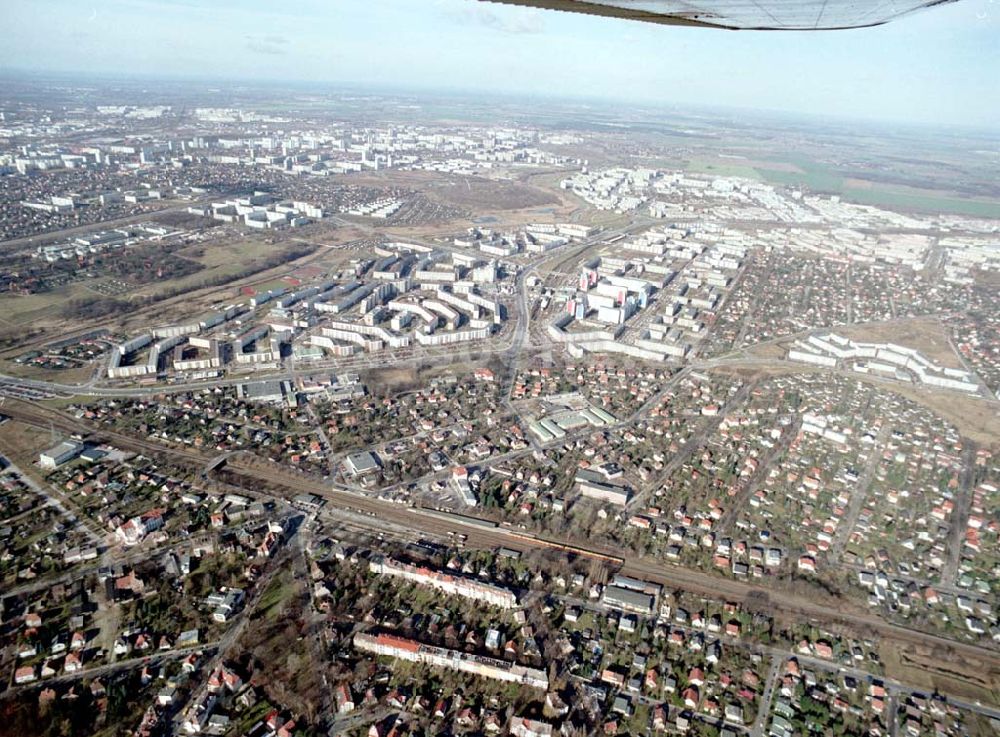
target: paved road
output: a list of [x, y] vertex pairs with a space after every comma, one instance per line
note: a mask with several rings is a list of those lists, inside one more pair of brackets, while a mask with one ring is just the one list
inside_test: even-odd
[[730, 536], [741, 512], [745, 510], [749, 501], [755, 492], [763, 485], [776, 461], [786, 453], [800, 431], [802, 422], [800, 415], [795, 414], [788, 425], [779, 428], [783, 434], [766, 453], [760, 461], [755, 471], [748, 477], [737, 482], [735, 489], [735, 496], [726, 502], [726, 508], [716, 527], [716, 538], [722, 538]]
[[[538, 266], [556, 258], [565, 260], [575, 258], [588, 249], [616, 235], [629, 233], [649, 226], [645, 224], [633, 224], [625, 227], [599, 233], [591, 238], [541, 256], [525, 265], [518, 277], [520, 316], [509, 340], [498, 344], [479, 344], [464, 346], [465, 350], [456, 350], [454, 346], [435, 348], [423, 348], [415, 347], [394, 352], [389, 351], [373, 354], [363, 354], [345, 359], [333, 359], [309, 363], [310, 372], [328, 369], [342, 371], [433, 362], [439, 364], [467, 361], [472, 357], [484, 359], [499, 354], [509, 366], [526, 350], [524, 342], [530, 326], [530, 315], [527, 309], [526, 277]], [[294, 366], [287, 366], [268, 371], [231, 374], [217, 379], [158, 384], [153, 387], [142, 387], [113, 385], [97, 386], [93, 380], [77, 385], [23, 378], [0, 374], [0, 395], [7, 387], [8, 393], [16, 387], [25, 387], [64, 396], [80, 395], [86, 396], [135, 397], [166, 392], [179, 392], [230, 385], [252, 379], [283, 377], [290, 372], [294, 375]], [[440, 250], [466, 254], [463, 249], [453, 249], [446, 244], [428, 242], [425, 244]], [[47, 336], [47, 343], [56, 340], [59, 336]], [[416, 243], [421, 243], [420, 239], [407, 238]], [[293, 239], [315, 244], [312, 240]], [[319, 243], [328, 248], [332, 246]]]
[[203, 198], [186, 201], [180, 205], [174, 205], [152, 210], [136, 215], [131, 215], [57, 230], [23, 237], [0, 241], [0, 247], [6, 252], [13, 252], [19, 249], [32, 248], [51, 243], [68, 240], [79, 235], [117, 228], [125, 225], [152, 220], [167, 213], [178, 212], [186, 212], [187, 208], [212, 202], [214, 198]]
[[746, 383], [734, 393], [714, 417], [701, 418], [701, 424], [682, 447], [674, 455], [661, 471], [657, 473], [649, 483], [626, 504], [626, 510], [630, 511], [647, 503], [650, 495], [663, 486], [666, 481], [673, 476], [690, 457], [693, 453], [701, 447], [706, 439], [717, 430], [720, 424], [731, 411], [742, 404], [753, 387], [753, 383]]
[[770, 666], [764, 684], [764, 689], [760, 701], [757, 715], [751, 730], [751, 737], [763, 737], [770, 713], [770, 707], [775, 687], [784, 658], [772, 652]]
[[847, 510], [835, 532], [828, 556], [831, 566], [839, 563], [847, 542], [852, 531], [856, 525], [880, 460], [890, 431], [889, 423], [884, 423], [869, 451], [870, 453], [867, 463], [850, 496]]
[[[294, 555], [296, 538], [300, 526], [301, 518], [293, 524], [292, 533], [283, 544], [276, 557], [269, 562], [267, 572], [253, 583], [253, 591], [243, 607], [229, 622], [226, 631], [215, 644], [212, 657], [201, 666], [200, 671], [207, 679], [198, 690], [193, 692], [187, 703], [196, 703], [208, 688], [207, 676], [222, 664], [237, 643], [251, 621], [251, 616], [274, 577]], [[172, 733], [180, 733], [187, 706], [177, 705], [172, 721]]]
[[[164, 555], [173, 550], [184, 548], [192, 548], [204, 542], [215, 539], [215, 533], [176, 539], [165, 545], [154, 547], [142, 545], [129, 549], [123, 549], [116, 547], [108, 547], [107, 552], [114, 552], [113, 562], [125, 564], [132, 564]], [[20, 596], [44, 589], [48, 589], [59, 583], [67, 583], [98, 572], [101, 567], [108, 564], [106, 560], [100, 560], [88, 565], [78, 565], [57, 576], [45, 576], [35, 579], [4, 592], [5, 596]]]
[[898, 702], [898, 695], [896, 691], [887, 689], [887, 698], [885, 702], [885, 714], [889, 737], [898, 737], [899, 718], [897, 714]]
[[20, 468], [8, 460], [7, 472], [16, 474], [26, 486], [45, 499], [47, 504], [58, 510], [66, 519], [74, 529], [79, 530], [85, 534], [92, 545], [96, 547], [105, 547], [107, 541], [99, 527], [97, 532], [89, 526], [93, 523], [87, 518], [83, 519], [67, 507], [63, 495], [51, 487], [37, 482], [32, 475], [27, 474]]
[[[807, 655], [795, 654], [795, 658], [803, 665], [829, 673], [848, 675], [863, 682], [872, 677], [870, 673], [860, 668], [842, 665]], [[1000, 706], [979, 703], [965, 699], [948, 696], [947, 701], [951, 704], [967, 711], [979, 714], [991, 719], [1000, 719]], [[874, 678], [883, 684], [889, 694], [902, 695], [908, 696], [914, 694], [926, 696], [931, 695], [931, 690], [924, 688], [911, 686], [892, 679], [881, 677]]]
[[[230, 386], [252, 380], [288, 377], [288, 367], [276, 366], [270, 369], [244, 371], [206, 380], [165, 383], [144, 387], [128, 386], [76, 385], [22, 378], [0, 374], [0, 394], [20, 399], [25, 390], [49, 393], [56, 396], [125, 397], [146, 397], [159, 394], [184, 392]], [[433, 348], [410, 348], [374, 354], [363, 354], [350, 358], [319, 361], [310, 364], [310, 372], [332, 370], [336, 371], [367, 370], [391, 366], [432, 364], [442, 366], [452, 363], [468, 364], [472, 360], [483, 362], [496, 355], [506, 360], [519, 337], [519, 326], [509, 333], [510, 339], [500, 344], [469, 344], [459, 351], [453, 346]], [[915, 387], [912, 383], [900, 382], [890, 378], [858, 373], [846, 368], [828, 368], [777, 358], [758, 357], [741, 350], [707, 359], [690, 360], [684, 367], [693, 370], [718, 368], [722, 367], [789, 371], [804, 373], [828, 372], [850, 377], [854, 379], [889, 387]], [[991, 393], [975, 394], [920, 384], [915, 386], [923, 391], [963, 397], [998, 406], [1000, 402]], [[547, 342], [538, 345], [522, 339], [519, 355], [552, 351], [552, 345]], [[816, 330], [809, 330], [756, 344], [754, 348], [810, 334]]]
[[2, 693], [5, 699], [18, 692], [55, 684], [71, 682], [82, 678], [91, 679], [98, 678], [107, 674], [172, 660], [186, 656], [193, 652], [212, 652], [218, 645], [217, 641], [184, 648], [177, 648], [166, 651], [154, 651], [149, 654], [116, 661], [90, 668], [85, 667], [76, 673], [62, 674], [38, 680], [31, 683], [12, 686]]
[[962, 455], [962, 469], [959, 481], [959, 486], [955, 495], [955, 507], [951, 517], [947, 545], [948, 557], [942, 570], [941, 581], [951, 586], [956, 584], [971, 506], [976, 454], [977, 450], [976, 444], [966, 440]]
[[[907, 685], [856, 666], [843, 664], [788, 649], [751, 642], [744, 639], [728, 637], [720, 634], [716, 637], [724, 647], [737, 648], [756, 654], [768, 660], [770, 664], [759, 706], [758, 715], [750, 731], [756, 737], [760, 737], [766, 727], [774, 691], [777, 687], [784, 663], [793, 658], [802, 666], [834, 676], [848, 675], [863, 683], [876, 681], [884, 685], [888, 694], [895, 696], [898, 702], [899, 695], [928, 694], [926, 689]], [[990, 718], [998, 718], [1000, 707], [985, 705], [965, 699], [948, 697], [949, 703], [971, 712], [977, 713]], [[567, 595], [556, 596], [565, 603], [577, 606], [583, 609], [606, 614], [614, 610], [600, 603]], [[669, 628], [683, 631], [687, 637], [696, 634], [706, 634], [705, 630], [671, 620]]]
[[[299, 493], [312, 493], [322, 496], [328, 505], [357, 511], [371, 519], [371, 526], [377, 533], [384, 521], [408, 527], [417, 534], [446, 535], [449, 531], [468, 535], [468, 545], [485, 548], [506, 547], [525, 551], [556, 547], [571, 547], [614, 559], [622, 559], [622, 551], [594, 544], [586, 540], [539, 538], [503, 528], [490, 529], [455, 518], [441, 518], [407, 506], [377, 499], [334, 485], [324, 487], [313, 477], [284, 470], [277, 466], [246, 465], [237, 459], [228, 468], [264, 485], [265, 491], [287, 501]], [[789, 616], [826, 625], [870, 630], [903, 646], [939, 647], [948, 658], [1000, 673], [1000, 651], [976, 644], [959, 642], [936, 634], [921, 632], [888, 622], [866, 610], [840, 603], [841, 611], [828, 602], [776, 589], [763, 591], [771, 607]], [[654, 558], [624, 557], [622, 568], [624, 574], [716, 599], [721, 598], [742, 602], [758, 598], [762, 590], [749, 582], [721, 578], [713, 574], [666, 564]], [[187, 466], [202, 469], [211, 456], [192, 449], [171, 447], [101, 430], [101, 433], [123, 448], [165, 455]], [[78, 431], [82, 428], [79, 420], [65, 417], [56, 411], [21, 402], [5, 408], [14, 418], [47, 426], [58, 418]]]

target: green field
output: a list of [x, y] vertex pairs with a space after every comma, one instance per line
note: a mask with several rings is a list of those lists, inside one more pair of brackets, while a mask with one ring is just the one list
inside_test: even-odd
[[84, 287], [83, 282], [75, 282], [57, 288], [49, 292], [27, 295], [15, 295], [7, 294], [0, 296], [0, 327], [23, 327], [40, 320], [57, 318], [61, 309], [70, 300], [88, 297], [97, 297], [102, 296]]
[[797, 156], [791, 156], [774, 160], [782, 163], [791, 164], [800, 169], [802, 173], [768, 169], [762, 168], [758, 170], [762, 178], [769, 183], [791, 186], [805, 186], [815, 192], [833, 194], [841, 194], [844, 181], [842, 177], [833, 173], [825, 166], [805, 157]]
[[252, 284], [255, 293], [260, 294], [268, 291], [282, 288], [286, 289], [290, 288], [290, 282], [282, 278], [280, 279], [275, 279], [259, 284]]
[[693, 172], [724, 177], [740, 177], [760, 180], [764, 177], [759, 170], [746, 164], [739, 164], [738, 160], [712, 159], [695, 159], [688, 162], [686, 169]]
[[[102, 277], [75, 281], [42, 293], [28, 295], [0, 294], [0, 335], [12, 334], [31, 325], [50, 325], [64, 322], [68, 308], [77, 301], [84, 303], [97, 301], [127, 303], [133, 300], [140, 304], [174, 294], [195, 290], [210, 284], [222, 284], [243, 274], [245, 282], [260, 276], [274, 275], [284, 265], [278, 264], [265, 271], [266, 261], [276, 255], [281, 255], [303, 246], [286, 242], [275, 245], [255, 240], [242, 240], [231, 243], [201, 244], [183, 249], [177, 255], [197, 262], [205, 267], [200, 271], [178, 278], [152, 282], [126, 293], [103, 293], [94, 288], [106, 280]], [[288, 283], [272, 278], [267, 287], [287, 287]], [[112, 313], [107, 317], [125, 317]]]
[[951, 213], [977, 217], [1000, 218], [1000, 202], [970, 199], [965, 199], [955, 196], [896, 191], [886, 188], [861, 189], [857, 188], [845, 188], [842, 193], [845, 199], [857, 203], [933, 213]]
[[[255, 240], [243, 240], [230, 243], [206, 243], [186, 248], [177, 254], [196, 261], [207, 267], [215, 267], [267, 256], [271, 253], [282, 248], [282, 245], [275, 245]], [[196, 255], [199, 251], [203, 251], [202, 255]]]
[[874, 183], [869, 187], [848, 186], [847, 180], [824, 165], [802, 155], [770, 159], [776, 163], [793, 165], [802, 171], [788, 171], [744, 164], [711, 158], [696, 158], [689, 161], [686, 168], [690, 171], [709, 175], [742, 177], [760, 180], [777, 186], [805, 187], [815, 193], [840, 195], [847, 201], [861, 204], [927, 213], [950, 213], [978, 217], [1000, 217], [1000, 201], [963, 198], [957, 195]]
[[275, 253], [282, 253], [292, 249], [296, 244], [283, 243], [271, 244], [255, 240], [243, 240], [230, 243], [215, 243], [199, 244], [183, 250], [177, 254], [202, 264], [205, 268], [193, 274], [167, 282], [151, 284], [136, 294], [147, 296], [160, 294], [166, 290], [197, 289], [209, 283], [219, 283], [230, 277], [235, 277], [253, 267], [257, 266]]

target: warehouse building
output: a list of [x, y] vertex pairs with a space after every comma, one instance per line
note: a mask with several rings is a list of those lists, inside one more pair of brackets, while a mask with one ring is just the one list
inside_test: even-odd
[[55, 469], [75, 458], [84, 450], [84, 444], [73, 441], [63, 441], [49, 450], [42, 452], [39, 456], [39, 465], [44, 469], [50, 470]]

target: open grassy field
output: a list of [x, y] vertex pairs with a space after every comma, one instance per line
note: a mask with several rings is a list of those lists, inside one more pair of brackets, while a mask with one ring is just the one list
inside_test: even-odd
[[[151, 297], [177, 290], [196, 288], [210, 281], [220, 281], [229, 276], [234, 276], [280, 252], [301, 248], [301, 244], [271, 244], [255, 239], [240, 239], [232, 242], [196, 244], [177, 254], [204, 265], [202, 270], [180, 278], [153, 282], [118, 298]], [[0, 331], [17, 330], [34, 325], [55, 327], [65, 322], [64, 311], [72, 301], [104, 298], [108, 296], [97, 289], [103, 279], [74, 281], [47, 292], [28, 295], [0, 294]]]
[[9, 421], [0, 425], [0, 451], [7, 455], [16, 463], [22, 466], [22, 471], [28, 472], [28, 465], [37, 460], [38, 453], [52, 446], [64, 438], [61, 433], [53, 434], [43, 429], [15, 421]]
[[743, 159], [726, 159], [715, 157], [707, 157], [705, 158], [695, 158], [688, 161], [685, 167], [688, 171], [707, 175], [725, 177], [740, 177], [758, 180], [762, 180], [763, 176], [756, 168]]
[[949, 213], [979, 217], [1000, 217], [1000, 201], [966, 197], [938, 189], [922, 189], [843, 177], [829, 166], [801, 155], [789, 155], [779, 159], [765, 160], [714, 157], [692, 157], [684, 166], [689, 171], [706, 175], [743, 177], [781, 186], [804, 187], [816, 193], [841, 195], [845, 200], [855, 203], [923, 213]]
[[230, 242], [198, 244], [183, 250], [178, 255], [198, 262], [204, 267], [201, 271], [178, 279], [150, 284], [133, 293], [138, 296], [153, 296], [178, 289], [195, 288], [206, 283], [219, 281], [239, 274], [277, 253], [291, 250], [294, 244], [272, 244], [262, 240], [247, 238]]
[[[56, 337], [99, 327], [110, 327], [125, 334], [144, 330], [151, 324], [168, 323], [211, 308], [222, 301], [238, 302], [249, 298], [239, 294], [238, 284], [277, 282], [287, 275], [307, 266], [323, 266], [323, 261], [339, 262], [350, 252], [335, 250], [334, 246], [324, 249], [297, 239], [273, 246], [261, 242], [249, 248], [235, 243], [213, 254], [185, 254], [193, 258], [205, 258], [220, 265], [185, 278], [158, 282], [159, 289], [149, 294], [132, 293], [115, 297], [111, 310], [94, 315], [76, 314], [76, 304], [109, 297], [90, 288], [83, 282], [73, 283], [47, 293], [23, 297], [16, 295], [0, 295], [0, 337], [10, 342], [3, 352], [8, 359], [32, 349], [41, 350]], [[268, 260], [277, 250], [278, 254], [305, 251], [296, 259], [277, 259], [274, 266], [266, 268]], [[343, 242], [357, 237], [358, 233], [350, 229], [342, 229], [332, 240]], [[208, 272], [218, 275], [215, 285], [204, 285]], [[60, 373], [47, 371], [44, 378], [59, 380]], [[245, 273], [235, 286], [231, 277]], [[232, 264], [224, 263], [224, 255], [235, 259]], [[241, 252], [250, 259], [245, 261], [236, 260]], [[139, 297], [143, 301], [133, 305], [129, 300]]]
[[[926, 407], [954, 425], [963, 436], [987, 446], [995, 446], [1000, 435], [1000, 403], [982, 398], [966, 396], [952, 391], [932, 389], [881, 378], [870, 374], [853, 373], [849, 374], [854, 380], [874, 385], [880, 389], [898, 394]], [[758, 364], [751, 366], [740, 366], [736, 365], [713, 367], [711, 373], [740, 376], [747, 380], [771, 376], [823, 372], [822, 368], [776, 360], [772, 366]]]
[[[264, 259], [260, 259], [259, 270], [240, 279], [215, 286], [201, 287], [197, 284], [191, 285], [190, 290], [164, 300], [129, 315], [127, 321], [122, 327], [126, 332], [137, 330], [150, 323], [170, 322], [197, 311], [210, 309], [212, 305], [221, 301], [232, 302], [241, 302], [249, 298], [240, 294], [240, 287], [247, 285], [257, 285], [271, 283], [275, 285], [287, 286], [283, 279], [287, 274], [305, 265], [314, 263], [327, 252], [321, 250], [304, 255], [293, 261], [284, 262], [268, 269], [262, 269]], [[240, 269], [215, 273], [237, 274], [246, 269], [249, 264], [243, 262]], [[292, 242], [275, 248], [285, 247], [290, 250], [294, 247], [303, 248], [303, 244]]]
[[963, 197], [953, 193], [936, 189], [922, 189], [891, 184], [885, 184], [842, 177], [825, 164], [800, 156], [788, 156], [775, 163], [792, 165], [772, 167], [762, 164], [755, 167], [759, 179], [774, 184], [792, 186], [804, 186], [815, 192], [840, 195], [849, 201], [861, 204], [925, 213], [949, 213], [981, 217], [1000, 217], [1000, 201]]
[[948, 339], [948, 332], [938, 319], [931, 317], [833, 328], [836, 333], [855, 340], [865, 342], [890, 342], [921, 351], [929, 358], [946, 367], [960, 369], [964, 366], [953, 350]]
[[[585, 222], [593, 209], [586, 209], [585, 203], [568, 192], [559, 189], [558, 184], [566, 173], [546, 172], [519, 176], [518, 181], [486, 180], [488, 185], [477, 185], [463, 193], [449, 183], [438, 183], [434, 191], [426, 190], [433, 200], [458, 207], [457, 202], [469, 198], [477, 204], [464, 206], [468, 213], [450, 220], [428, 224], [403, 225], [390, 223], [379, 230], [387, 236], [404, 240], [408, 238], [434, 239], [442, 233], [459, 232], [473, 225], [494, 228], [510, 228], [533, 222], [563, 222], [570, 220]], [[490, 193], [491, 188], [500, 195], [494, 199]], [[572, 215], [578, 209], [580, 218]]]
[[579, 218], [579, 222], [593, 226], [608, 229], [612, 229], [628, 225], [630, 221], [630, 216], [626, 214], [619, 214], [609, 210], [597, 210], [589, 208], [584, 210]]
[[212, 242], [193, 245], [178, 252], [180, 256], [194, 260], [208, 268], [224, 265], [240, 260], [253, 259], [263, 257], [273, 252], [278, 246], [256, 238], [248, 238], [229, 242]]
[[[954, 425], [962, 435], [986, 446], [995, 446], [1000, 436], [1000, 404], [993, 401], [959, 395], [957, 392], [933, 391], [920, 387], [911, 386], [894, 382], [889, 389], [894, 392], [923, 405]], [[859, 380], [866, 381], [868, 377], [859, 374]], [[879, 387], [886, 387], [886, 382], [878, 382]]]
[[241, 289], [246, 288], [253, 289], [256, 294], [263, 293], [274, 289], [291, 288], [291, 282], [285, 278], [279, 278], [257, 283], [257, 281], [251, 285], [241, 286]]
[[995, 218], [1000, 217], [1000, 201], [991, 201], [958, 197], [953, 195], [941, 194], [885, 185], [868, 188], [844, 187], [841, 191], [845, 199], [862, 204], [887, 207], [929, 213], [950, 213], [978, 217]]
[[65, 384], [79, 384], [87, 382], [93, 374], [94, 368], [92, 364], [66, 369], [55, 370], [23, 364], [19, 364], [12, 361], [1, 361], [0, 370], [4, 374], [33, 380], [54, 381]]
[[72, 300], [99, 295], [86, 287], [83, 282], [74, 282], [48, 292], [28, 295], [16, 295], [8, 294], [0, 295], [0, 329], [7, 328], [14, 329], [21, 328], [40, 322], [48, 322], [59, 319], [60, 312], [65, 305]]
[[841, 194], [844, 184], [844, 179], [825, 165], [808, 158], [800, 156], [788, 156], [776, 161], [782, 164], [789, 164], [797, 170], [790, 170], [786, 167], [763, 168], [756, 169], [765, 181], [774, 184], [793, 186], [805, 186], [815, 192], [834, 194]]
[[448, 204], [478, 213], [486, 211], [515, 210], [559, 204], [559, 200], [549, 191], [536, 187], [515, 182], [468, 177], [461, 181], [442, 182], [431, 186], [426, 192], [430, 197]]
[[932, 651], [911, 650], [901, 651], [895, 647], [882, 647], [879, 652], [887, 676], [931, 691], [935, 689], [972, 701], [978, 700], [987, 703], [995, 703], [999, 684], [989, 674], [989, 670], [980, 664], [972, 663], [959, 664], [947, 661]]

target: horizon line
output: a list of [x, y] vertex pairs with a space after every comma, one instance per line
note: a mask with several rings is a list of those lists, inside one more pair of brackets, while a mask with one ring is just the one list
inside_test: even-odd
[[208, 88], [216, 85], [237, 84], [242, 88], [255, 86], [270, 88], [285, 86], [324, 88], [340, 91], [367, 91], [371, 94], [388, 94], [400, 96], [438, 95], [472, 99], [492, 96], [510, 100], [527, 99], [552, 103], [585, 103], [618, 104], [626, 102], [646, 111], [670, 109], [674, 114], [697, 111], [734, 114], [754, 113], [761, 116], [797, 119], [801, 122], [815, 122], [822, 117], [829, 127], [860, 123], [873, 126], [902, 125], [923, 131], [945, 129], [979, 134], [986, 138], [1000, 141], [1000, 132], [984, 124], [918, 120], [881, 117], [862, 117], [795, 110], [706, 103], [672, 102], [664, 100], [639, 100], [633, 97], [619, 97], [608, 95], [575, 95], [565, 91], [555, 94], [526, 91], [498, 90], [490, 92], [482, 89], [436, 85], [367, 83], [353, 80], [322, 80], [197, 76], [178, 74], [133, 73], [9, 67], [0, 71], [0, 81], [18, 81], [26, 77], [52, 81], [56, 80], [99, 83], [134, 83], [153, 82], [203, 85]]

